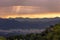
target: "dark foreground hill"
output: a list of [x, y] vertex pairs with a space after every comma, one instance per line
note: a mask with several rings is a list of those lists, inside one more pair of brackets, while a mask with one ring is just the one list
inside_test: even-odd
[[4, 39], [9, 40], [60, 40], [60, 24], [55, 24], [57, 25], [51, 26], [41, 33], [34, 34], [34, 33], [23, 35], [24, 34], [20, 35], [16, 35], [7, 37], [0, 37], [0, 39], [6, 40]]
[[[16, 39], [20, 39], [25, 40], [23, 39], [28, 40], [60, 40], [60, 24], [56, 24], [55, 26], [51, 26], [41, 33], [39, 34], [30, 34], [24, 35], [26, 36], [20, 35], [20, 36], [21, 37]], [[12, 39], [12, 36], [11, 37]], [[19, 37], [19, 36], [18, 36], [18, 37]]]

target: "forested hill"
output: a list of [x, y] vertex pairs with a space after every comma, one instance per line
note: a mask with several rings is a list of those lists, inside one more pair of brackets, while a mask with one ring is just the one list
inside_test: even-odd
[[50, 26], [50, 28], [48, 28], [43, 32], [41, 33], [42, 37], [41, 36], [42, 40], [46, 40], [44, 39], [49, 40], [60, 40], [60, 24], [56, 24], [55, 26]]
[[49, 29], [45, 31], [47, 35], [46, 36], [48, 40], [60, 40], [60, 24], [56, 24], [55, 26], [51, 26], [50, 29]]
[[[51, 26], [41, 33], [37, 34], [32, 34], [34, 33], [23, 35], [18, 35], [7, 37], [5, 37], [6, 40], [10, 39], [8, 40], [16, 40], [14, 39], [19, 40], [60, 40], [60, 24], [55, 24], [57, 25]], [[3, 38], [4, 38], [4, 37], [3, 36]]]

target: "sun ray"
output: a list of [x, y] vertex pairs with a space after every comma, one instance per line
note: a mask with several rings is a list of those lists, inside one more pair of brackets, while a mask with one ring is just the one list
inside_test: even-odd
[[12, 12], [13, 11], [17, 13], [19, 12], [22, 6], [13, 6], [12, 8]]

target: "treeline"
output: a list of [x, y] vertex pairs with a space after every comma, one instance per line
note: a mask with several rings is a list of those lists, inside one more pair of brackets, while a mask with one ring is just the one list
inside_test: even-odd
[[0, 37], [0, 40], [60, 40], [60, 24], [57, 24], [53, 26], [52, 25], [44, 31], [42, 33], [36, 34], [33, 33], [24, 35], [18, 35], [6, 37]]

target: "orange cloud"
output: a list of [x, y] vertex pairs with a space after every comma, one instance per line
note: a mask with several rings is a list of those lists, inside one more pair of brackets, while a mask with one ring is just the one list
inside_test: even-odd
[[38, 14], [40, 13], [37, 13], [33, 14], [20, 14], [8, 15], [0, 16], [3, 18], [13, 18], [20, 17], [27, 18], [25, 17], [32, 18], [49, 18], [60, 17], [60, 13], [42, 13]]
[[3, 18], [11, 18], [9, 17], [13, 18], [20, 17], [27, 18], [25, 17], [32, 18], [49, 18], [60, 17], [60, 12], [49, 12], [49, 10], [45, 9], [47, 10], [43, 10], [44, 8], [43, 9], [39, 7], [35, 6], [13, 6], [9, 7], [6, 7], [0, 8], [0, 17]]

